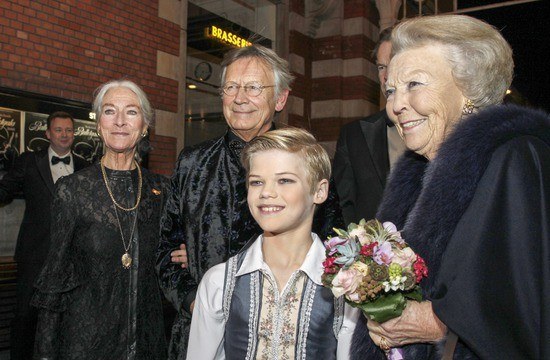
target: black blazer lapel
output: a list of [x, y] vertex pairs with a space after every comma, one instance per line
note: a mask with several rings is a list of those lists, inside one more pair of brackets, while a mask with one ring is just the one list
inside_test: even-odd
[[38, 170], [42, 177], [44, 182], [51, 193], [53, 195], [55, 191], [55, 188], [51, 171], [49, 163], [49, 159], [47, 150], [41, 151], [36, 155], [36, 161]]
[[72, 152], [72, 157], [74, 162], [73, 164], [74, 168], [74, 172], [76, 172], [90, 165], [87, 161], [83, 159], [79, 156]]
[[372, 158], [372, 162], [382, 185], [385, 185], [387, 175], [389, 171], [389, 159], [387, 143], [387, 131], [385, 118], [382, 114], [378, 120], [373, 122], [361, 121], [360, 123], [362, 132]]

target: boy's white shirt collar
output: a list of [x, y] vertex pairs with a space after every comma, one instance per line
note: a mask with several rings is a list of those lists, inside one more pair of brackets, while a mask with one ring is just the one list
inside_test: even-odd
[[[312, 244], [302, 264], [298, 270], [304, 272], [312, 281], [318, 285], [322, 285], [321, 277], [323, 273], [323, 268], [322, 263], [325, 259], [325, 248], [322, 241], [315, 232], [310, 234], [313, 240]], [[263, 235], [260, 235], [249, 248], [246, 254], [242, 264], [236, 275], [236, 276], [240, 276], [259, 270], [267, 270], [268, 266], [263, 259], [263, 253], [262, 249]]]

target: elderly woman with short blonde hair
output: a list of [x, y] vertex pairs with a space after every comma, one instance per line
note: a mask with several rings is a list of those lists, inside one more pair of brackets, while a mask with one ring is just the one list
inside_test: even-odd
[[446, 358], [465, 359], [540, 359], [550, 357], [550, 313], [547, 306], [550, 295], [550, 242], [548, 229], [550, 209], [550, 119], [547, 113], [510, 105], [501, 105], [513, 75], [512, 50], [497, 30], [482, 21], [461, 14], [415, 18], [399, 24], [392, 32], [393, 54], [386, 83], [387, 111], [409, 149], [393, 170], [377, 217], [383, 221], [391, 221], [401, 228], [403, 237], [426, 260], [430, 276], [422, 283], [425, 300], [421, 302], [409, 301], [401, 316], [381, 324], [368, 320], [368, 330], [358, 325], [351, 359], [385, 359], [384, 349], [392, 357], [397, 353], [390, 348], [399, 348], [405, 359], [439, 359], [446, 349]]

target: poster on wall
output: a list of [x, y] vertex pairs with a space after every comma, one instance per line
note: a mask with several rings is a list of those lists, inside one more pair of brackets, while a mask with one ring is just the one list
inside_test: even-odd
[[38, 151], [45, 150], [49, 145], [49, 141], [47, 138], [45, 133], [47, 128], [47, 119], [48, 115], [37, 113], [28, 112], [25, 114], [24, 131], [24, 151]]
[[20, 129], [21, 127], [21, 112], [15, 110], [0, 108], [0, 179], [6, 171], [10, 169], [19, 153], [21, 145]]
[[76, 156], [78, 156], [90, 163], [92, 163], [100, 159], [103, 153], [103, 144], [99, 136], [96, 131], [96, 123], [92, 121], [88, 121], [75, 119], [75, 138], [73, 146], [73, 150]]

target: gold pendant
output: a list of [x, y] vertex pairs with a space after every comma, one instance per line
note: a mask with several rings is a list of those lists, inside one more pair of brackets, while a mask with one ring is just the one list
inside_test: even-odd
[[126, 252], [122, 257], [121, 260], [122, 264], [125, 269], [129, 269], [131, 265], [132, 261], [132, 259], [130, 255]]

